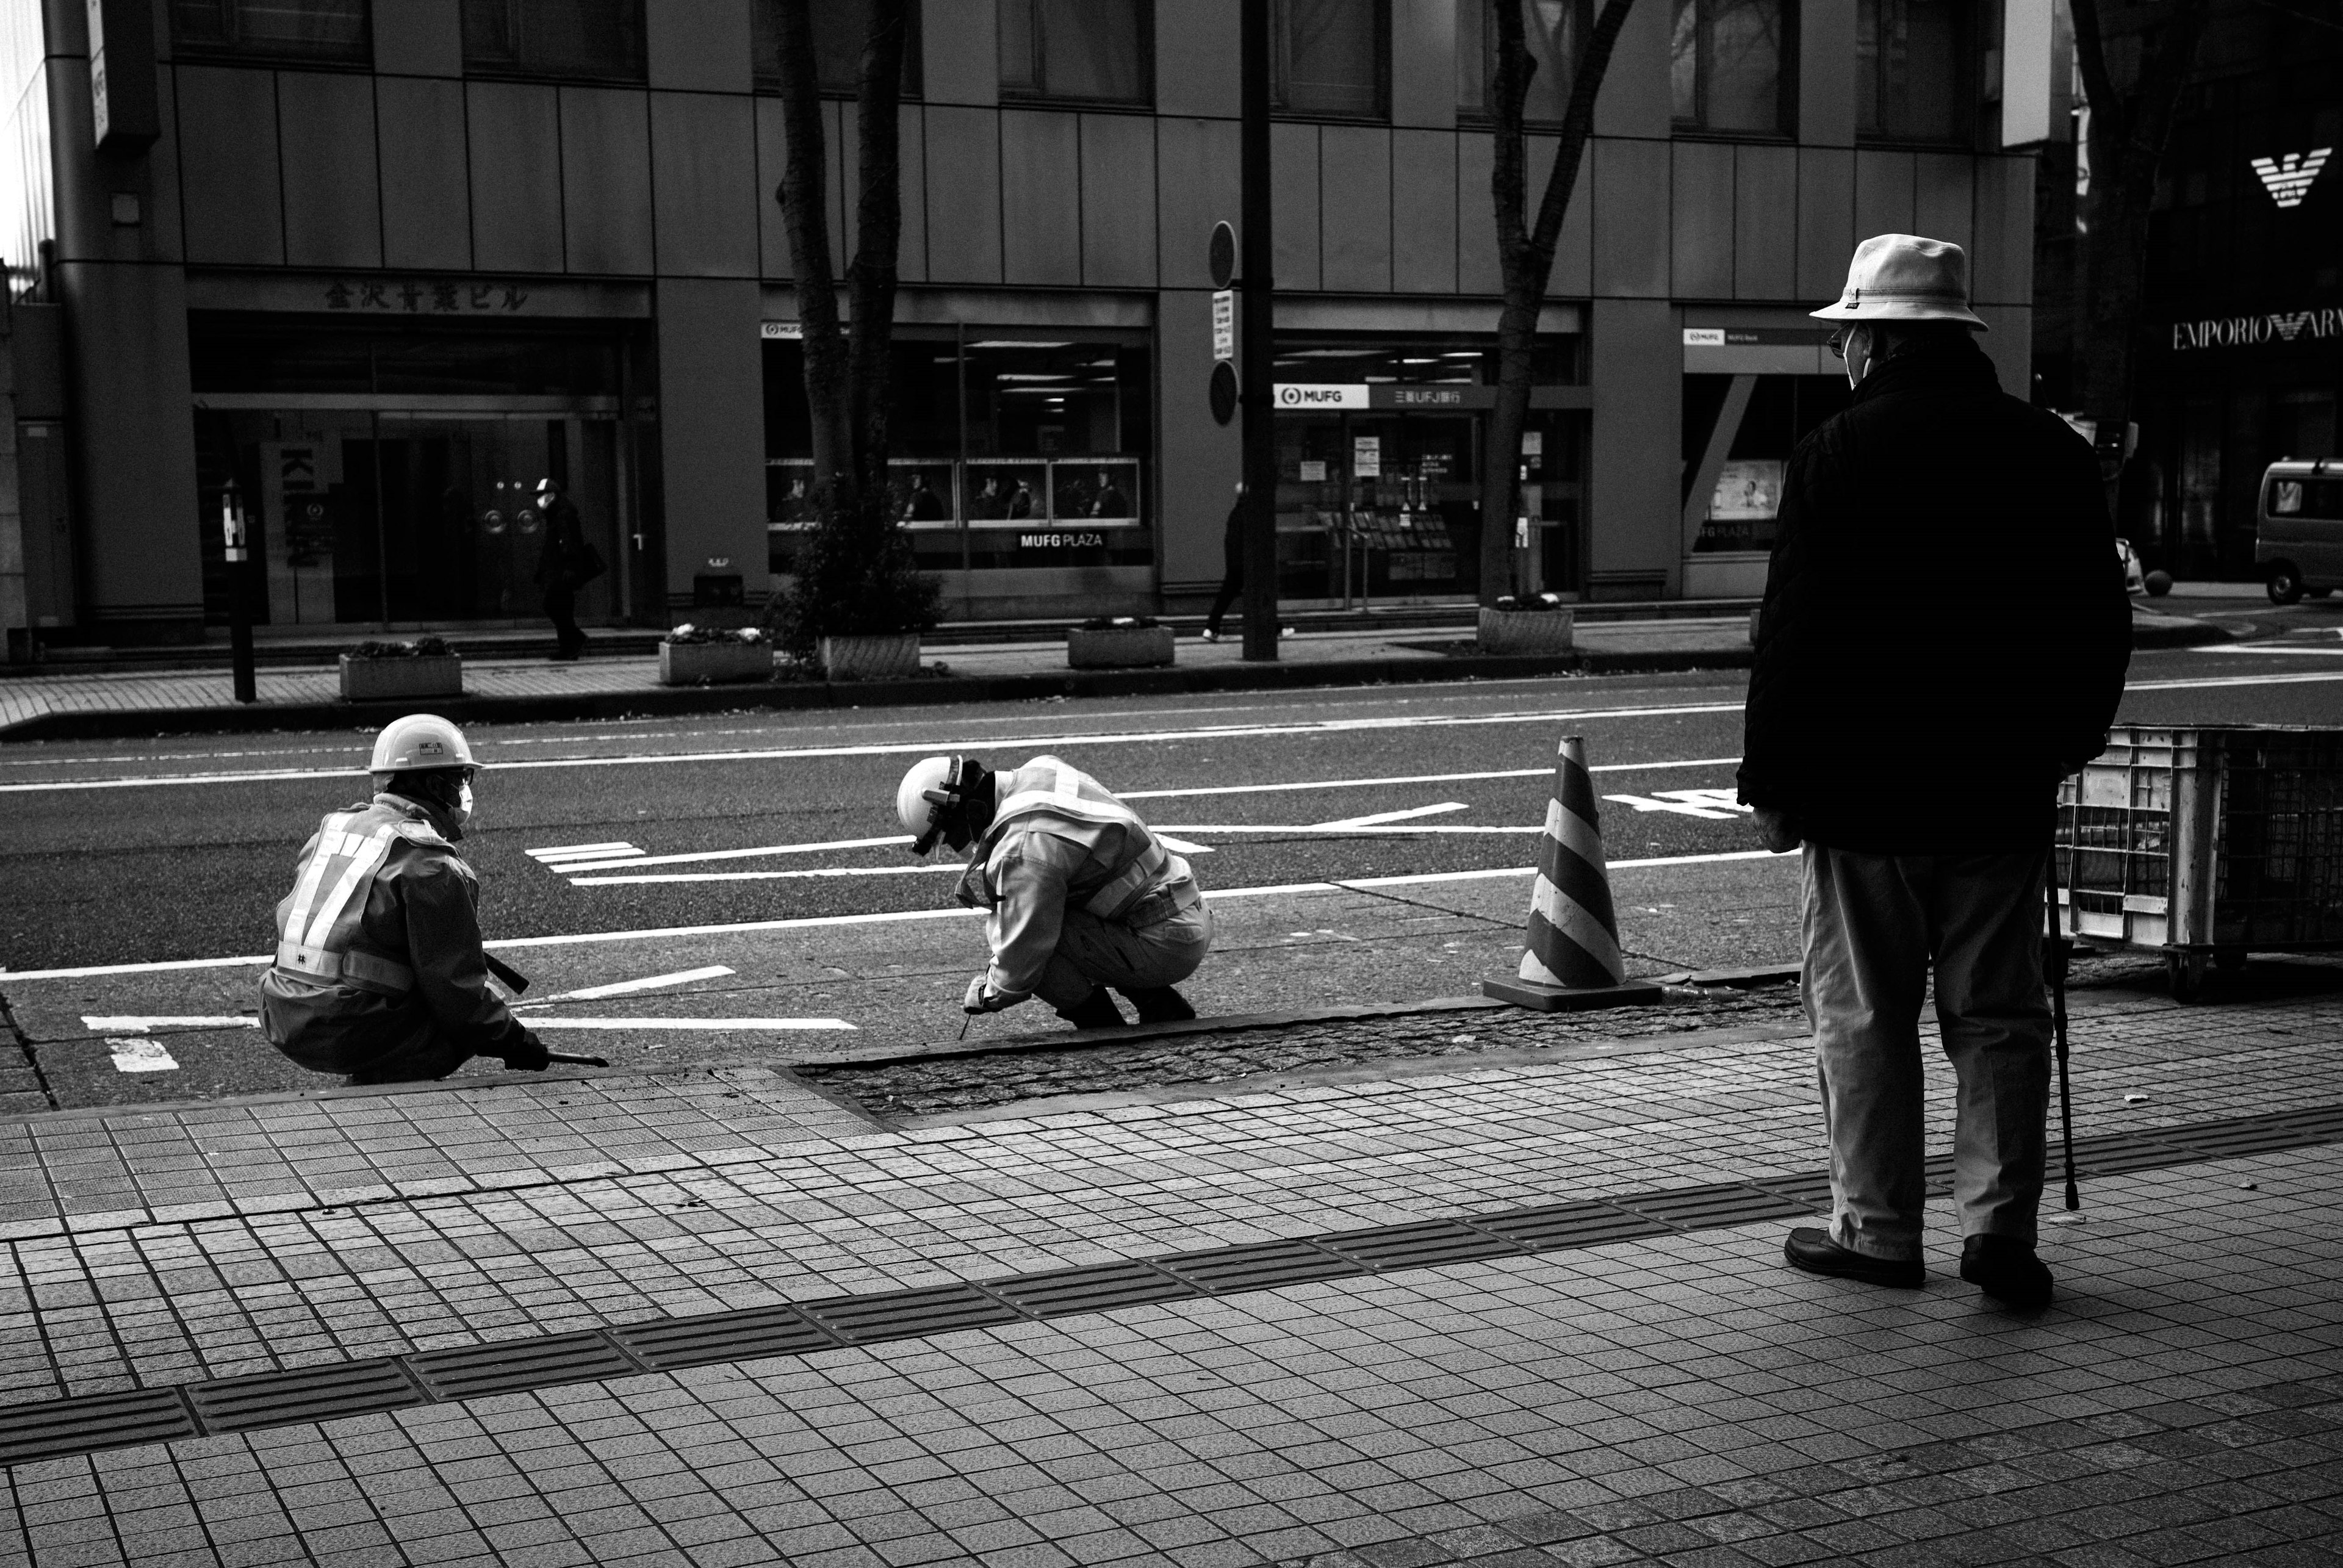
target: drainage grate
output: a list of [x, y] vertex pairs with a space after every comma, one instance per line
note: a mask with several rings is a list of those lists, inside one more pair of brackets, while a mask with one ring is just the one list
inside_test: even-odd
[[652, 1370], [662, 1371], [787, 1355], [802, 1355], [836, 1346], [838, 1342], [793, 1307], [779, 1304], [616, 1326], [607, 1332], [628, 1353]]
[[1219, 1294], [1270, 1289], [1303, 1282], [1355, 1276], [1367, 1271], [1362, 1265], [1312, 1243], [1296, 1240], [1243, 1245], [1152, 1258], [1149, 1261], [1210, 1293]]
[[2235, 1126], [2177, 1129], [2166, 1135], [2173, 1145], [2215, 1160], [2302, 1147], [2306, 1141], [2302, 1131], [2282, 1127]]
[[193, 1386], [188, 1394], [206, 1432], [218, 1433], [266, 1428], [402, 1408], [424, 1403], [424, 1396], [396, 1360], [385, 1358], [219, 1380]]
[[796, 1304], [800, 1311], [840, 1340], [851, 1344], [865, 1344], [982, 1327], [1015, 1321], [1018, 1312], [997, 1298], [970, 1284], [952, 1284]]
[[458, 1401], [574, 1382], [625, 1377], [640, 1371], [601, 1332], [589, 1331], [422, 1352], [406, 1358], [407, 1367], [437, 1401]]
[[987, 1281], [985, 1288], [1023, 1313], [1037, 1318], [1051, 1318], [1190, 1298], [1200, 1294], [1197, 1287], [1148, 1263], [1133, 1261], [1084, 1267]]
[[1587, 1201], [1471, 1217], [1474, 1228], [1489, 1231], [1534, 1251], [1571, 1249], [1669, 1233], [1667, 1226], [1606, 1202]]
[[[2169, 1167], [2185, 1157], [2174, 1144], [2141, 1135], [2121, 1134], [2077, 1141], [2076, 1162], [2079, 1171], [2101, 1177]], [[2053, 1181], [2063, 1178], [2063, 1160], [2055, 1144], [2049, 1154], [2048, 1175]]]
[[195, 1435], [196, 1429], [176, 1390], [146, 1390], [79, 1397], [0, 1408], [0, 1466]]
[[1827, 1213], [1833, 1209], [1834, 1200], [1830, 1178], [1827, 1172], [1816, 1171], [1782, 1176], [1762, 1176], [1752, 1179], [1750, 1184], [1763, 1191], [1774, 1193], [1810, 1210]]
[[1621, 1197], [1610, 1200], [1618, 1206], [1682, 1231], [1735, 1225], [1765, 1219], [1811, 1216], [1812, 1206], [1738, 1182]]
[[1505, 1236], [1452, 1221], [1431, 1221], [1319, 1235], [1311, 1240], [1317, 1246], [1378, 1271], [1436, 1266], [1446, 1263], [1519, 1254], [1524, 1248]]

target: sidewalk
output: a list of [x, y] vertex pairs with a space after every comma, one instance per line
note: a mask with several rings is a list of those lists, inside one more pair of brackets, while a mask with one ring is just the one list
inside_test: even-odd
[[2087, 1174], [2081, 1221], [2045, 1231], [2062, 1302], [2030, 1320], [1989, 1310], [1957, 1280], [1939, 1205], [1926, 1292], [1879, 1292], [1787, 1271], [1780, 1236], [1824, 1191], [1808, 1042], [1775, 1026], [1421, 1063], [1383, 1078], [1290, 1074], [1190, 1094], [887, 1126], [778, 1070], [527, 1081], [0, 1121], [0, 1561], [23, 1562], [1066, 1563], [1555, 1564], [2335, 1563], [2343, 1545], [2343, 1244], [2332, 1201], [2343, 1168], [2343, 994], [2179, 1008], [2147, 991], [2100, 988], [2076, 996], [2077, 1118]]

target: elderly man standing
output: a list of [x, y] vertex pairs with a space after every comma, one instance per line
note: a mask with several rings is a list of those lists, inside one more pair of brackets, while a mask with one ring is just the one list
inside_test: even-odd
[[2061, 419], [2004, 393], [1972, 335], [1986, 327], [1968, 307], [1961, 247], [1917, 236], [1885, 234], [1857, 247], [1841, 301], [1812, 314], [1842, 325], [1831, 340], [1855, 389], [1853, 406], [1804, 440], [1788, 461], [1747, 703], [1740, 790], [1769, 849], [1803, 849], [1804, 1000], [1818, 1044], [1820, 1085], [1832, 1150], [1831, 1229], [1791, 1231], [1786, 1261], [1807, 1271], [1910, 1289], [1923, 1283], [1924, 1120], [1918, 1019], [1932, 971], [1942, 1043], [1957, 1077], [1955, 1201], [1964, 1239], [1961, 1276], [2013, 1308], [2046, 1305], [2053, 1281], [2034, 1250], [2044, 1169], [2052, 1031], [2042, 964], [2045, 879], [2058, 781], [2100, 752], [2129, 657], [2129, 607], [2094, 453]]

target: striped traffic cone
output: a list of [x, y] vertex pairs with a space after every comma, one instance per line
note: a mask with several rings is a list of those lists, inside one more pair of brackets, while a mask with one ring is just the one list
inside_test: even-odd
[[1528, 922], [1525, 949], [1517, 977], [1485, 980], [1482, 990], [1488, 996], [1540, 1010], [1557, 1011], [1659, 1000], [1657, 985], [1625, 981], [1594, 794], [1581, 737], [1562, 739]]

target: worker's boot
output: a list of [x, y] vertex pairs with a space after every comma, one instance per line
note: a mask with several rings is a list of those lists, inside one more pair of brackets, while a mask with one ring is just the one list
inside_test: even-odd
[[1141, 1024], [1157, 1024], [1195, 1020], [1198, 1015], [1183, 996], [1173, 986], [1163, 986], [1139, 988], [1121, 988], [1124, 996], [1134, 1004]]
[[1080, 1030], [1122, 1027], [1126, 1022], [1107, 990], [1101, 987], [1093, 990], [1087, 998], [1071, 1008], [1057, 1008], [1058, 1015]]

